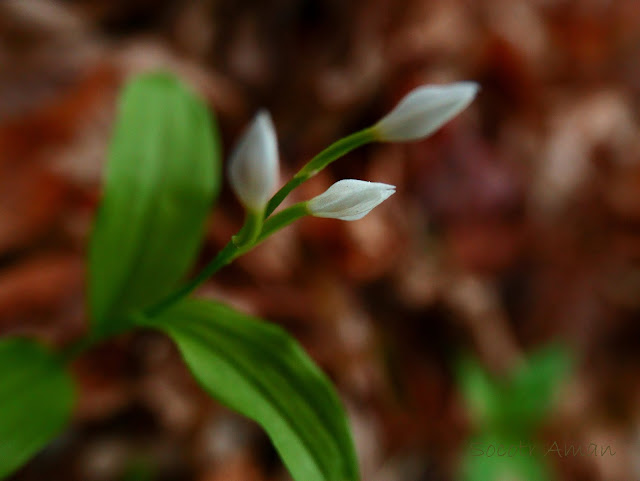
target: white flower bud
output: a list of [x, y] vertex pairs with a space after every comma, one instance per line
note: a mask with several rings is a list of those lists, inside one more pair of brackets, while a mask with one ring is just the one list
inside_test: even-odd
[[366, 215], [374, 208], [395, 193], [395, 186], [389, 184], [370, 182], [352, 179], [345, 179], [335, 183], [322, 194], [308, 201], [307, 208], [310, 214], [317, 217], [333, 218], [350, 221], [360, 219]]
[[279, 165], [277, 140], [274, 127], [269, 113], [265, 111], [260, 111], [243, 134], [231, 156], [228, 170], [231, 187], [240, 201], [246, 208], [255, 212], [262, 211], [276, 188], [279, 177]]
[[416, 140], [426, 137], [467, 107], [475, 97], [479, 88], [478, 84], [473, 82], [459, 82], [446, 85], [430, 85], [418, 87], [405, 96], [392, 111], [380, 120], [373, 128], [379, 140], [386, 141], [405, 141]]

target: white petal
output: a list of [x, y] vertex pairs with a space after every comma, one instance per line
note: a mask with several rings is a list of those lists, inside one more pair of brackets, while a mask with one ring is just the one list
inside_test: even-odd
[[345, 220], [355, 220], [360, 219], [385, 200], [395, 193], [395, 186], [389, 184], [370, 182], [352, 179], [347, 179], [336, 182], [322, 194], [308, 201], [307, 206], [310, 213], [317, 217], [324, 217]]
[[246, 208], [256, 211], [263, 209], [277, 186], [279, 175], [279, 165], [277, 139], [272, 121], [268, 112], [260, 111], [255, 117], [251, 124], [243, 134], [231, 156], [228, 171], [231, 186], [240, 201]]
[[374, 128], [380, 140], [387, 141], [403, 141], [416, 140], [426, 137], [467, 107], [474, 99], [479, 89], [478, 84], [473, 82], [459, 82], [446, 85], [430, 85], [418, 87], [405, 96], [394, 109], [377, 123]]

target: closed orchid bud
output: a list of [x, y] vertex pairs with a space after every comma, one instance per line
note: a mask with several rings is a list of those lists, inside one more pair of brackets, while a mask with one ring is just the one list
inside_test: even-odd
[[378, 139], [382, 141], [408, 141], [421, 139], [432, 133], [468, 106], [476, 96], [479, 86], [473, 82], [460, 82], [446, 85], [429, 85], [418, 87], [405, 96], [392, 111], [380, 120], [373, 128]]
[[269, 113], [265, 111], [260, 111], [242, 136], [230, 158], [229, 171], [229, 176], [231, 187], [242, 204], [249, 210], [255, 212], [261, 212], [276, 188], [279, 176], [279, 165], [277, 140], [274, 127]]
[[389, 184], [370, 182], [352, 179], [345, 179], [335, 183], [323, 193], [307, 202], [307, 209], [310, 214], [317, 217], [333, 218], [350, 221], [360, 219], [366, 215], [374, 208], [395, 193], [395, 186]]

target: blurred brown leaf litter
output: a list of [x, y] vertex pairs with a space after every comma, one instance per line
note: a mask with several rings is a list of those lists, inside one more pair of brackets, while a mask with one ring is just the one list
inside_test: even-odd
[[[453, 480], [470, 423], [454, 382], [451, 361], [458, 349], [470, 349], [495, 373], [503, 372], [532, 348], [557, 337], [579, 352], [580, 364], [543, 436], [612, 444], [619, 453], [614, 457], [555, 460], [559, 479], [626, 480], [640, 477], [640, 135], [640, 3], [633, 0], [326, 0], [60, 1], [6, 0], [0, 6], [0, 333], [31, 335], [58, 346], [79, 338], [87, 327], [84, 308], [84, 256], [119, 87], [132, 74], [151, 69], [172, 70], [201, 93], [217, 114], [226, 152], [256, 109], [270, 109], [279, 135], [284, 179], [328, 143], [376, 120], [409, 90], [422, 83], [474, 79], [483, 91], [472, 107], [428, 140], [413, 144], [369, 146], [350, 155], [295, 192], [296, 199], [310, 198], [340, 178], [351, 177], [396, 184], [398, 194], [363, 220], [352, 223], [305, 218], [217, 276], [201, 291], [282, 325], [298, 338], [336, 384], [349, 410], [364, 478], [375, 481]], [[194, 383], [170, 342], [155, 334], [141, 333], [114, 340], [80, 359], [74, 369], [82, 391], [71, 429], [11, 479], [17, 480], [122, 480], [137, 462], [150, 467], [152, 480], [279, 481], [288, 479], [266, 437], [256, 427], [209, 400]], [[201, 261], [205, 262], [240, 227], [241, 210], [226, 188], [212, 216]]]

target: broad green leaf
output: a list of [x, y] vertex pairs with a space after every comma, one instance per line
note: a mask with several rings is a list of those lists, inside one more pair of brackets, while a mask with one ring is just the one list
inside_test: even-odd
[[207, 214], [219, 189], [220, 167], [219, 141], [214, 121], [201, 101], [176, 79], [167, 74], [142, 74], [127, 85], [121, 97], [119, 111], [108, 155], [104, 196], [97, 215], [89, 252], [89, 304], [94, 327], [100, 334], [115, 329], [114, 321], [137, 309], [147, 307], [169, 293], [190, 267], [199, 248]]
[[0, 479], [3, 479], [19, 467], [42, 448], [63, 429], [69, 418], [73, 404], [74, 394], [73, 383], [60, 360], [36, 343], [21, 339], [11, 338], [0, 341]]
[[266, 431], [293, 477], [297, 481], [356, 481], [359, 477], [353, 444], [343, 408], [329, 381], [293, 339], [277, 326], [247, 316], [220, 304], [209, 301], [188, 299], [176, 305], [158, 317], [144, 322], [166, 332], [177, 344], [187, 364], [204, 389], [224, 404], [259, 423]]

